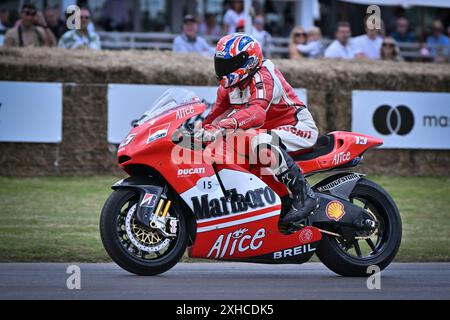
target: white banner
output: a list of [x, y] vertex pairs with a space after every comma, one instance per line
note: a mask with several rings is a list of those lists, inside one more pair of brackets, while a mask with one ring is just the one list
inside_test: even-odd
[[[217, 87], [199, 86], [182, 86], [160, 85], [146, 85], [124, 84], [110, 84], [108, 87], [108, 142], [114, 144], [120, 143], [132, 128], [132, 123], [141, 117], [143, 113], [151, 107], [154, 101], [156, 101], [163, 92], [170, 88], [183, 88], [194, 91], [200, 98], [205, 100], [207, 106], [211, 107], [216, 98]], [[303, 102], [307, 103], [305, 89], [295, 89], [296, 93]], [[209, 111], [209, 107], [202, 116], [206, 116]]]
[[62, 84], [58, 83], [11, 82], [0, 81], [0, 142], [21, 142], [44, 143], [59, 143], [62, 139]]
[[384, 140], [383, 148], [416, 149], [450, 149], [450, 93], [418, 92], [372, 91], [352, 91], [352, 131], [378, 137]]

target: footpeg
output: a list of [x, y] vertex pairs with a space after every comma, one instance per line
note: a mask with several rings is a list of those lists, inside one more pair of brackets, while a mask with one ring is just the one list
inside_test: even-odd
[[308, 217], [296, 222], [290, 223], [284, 226], [285, 230], [284, 228], [286, 234], [292, 234], [302, 229], [307, 226], [311, 225], [309, 218], [310, 217]]

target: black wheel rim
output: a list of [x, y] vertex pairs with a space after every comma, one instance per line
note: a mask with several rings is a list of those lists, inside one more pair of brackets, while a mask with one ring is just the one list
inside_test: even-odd
[[[147, 252], [136, 247], [132, 242], [126, 230], [125, 223], [126, 217], [133, 206], [137, 206], [139, 199], [139, 195], [135, 194], [124, 201], [121, 206], [116, 221], [116, 235], [124, 251], [131, 257], [140, 261], [149, 263], [158, 261], [163, 259], [170, 254], [178, 242], [180, 229], [177, 227], [177, 237], [170, 240], [167, 245], [163, 246], [160, 250], [156, 250], [152, 252]], [[143, 232], [147, 232], [148, 234], [157, 233], [156, 231], [142, 226], [137, 226]], [[173, 217], [177, 217], [171, 208], [168, 214]], [[159, 238], [164, 242], [165, 238], [158, 234]], [[156, 240], [158, 236], [154, 235], [151, 239]], [[133, 232], [137, 229], [133, 228]], [[134, 218], [131, 219], [134, 223]], [[143, 243], [148, 245], [150, 243]]]
[[339, 249], [343, 253], [351, 258], [359, 260], [370, 260], [375, 258], [382, 254], [387, 244], [389, 237], [389, 214], [385, 208], [373, 198], [366, 195], [352, 195], [350, 201], [356, 205], [360, 206], [369, 212], [375, 220], [377, 227], [373, 233], [369, 234], [363, 234], [365, 233], [358, 234], [358, 237], [363, 237], [367, 239], [356, 239], [352, 241], [348, 241], [341, 237], [335, 239]]

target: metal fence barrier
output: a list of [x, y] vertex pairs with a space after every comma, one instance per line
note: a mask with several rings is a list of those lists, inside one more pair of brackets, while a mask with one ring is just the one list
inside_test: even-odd
[[[102, 48], [114, 50], [123, 49], [147, 49], [168, 50], [172, 50], [172, 43], [177, 34], [152, 32], [146, 33], [120, 32], [109, 32], [101, 31], [97, 33], [101, 36]], [[421, 43], [398, 43], [398, 44], [402, 57], [407, 60], [418, 61], [431, 61], [432, 57], [429, 55], [424, 55], [420, 52], [423, 46]], [[280, 57], [284, 58], [288, 57], [289, 49], [288, 50], [289, 38], [273, 37], [272, 39], [270, 51], [272, 57]], [[206, 36], [206, 40], [212, 45], [218, 41], [219, 37]], [[323, 42], [324, 47], [330, 44], [332, 40], [328, 39], [324, 39]], [[447, 49], [447, 55], [450, 51], [450, 48], [446, 48], [438, 47], [439, 50]], [[429, 50], [433, 49], [433, 46], [427, 45], [426, 46]]]

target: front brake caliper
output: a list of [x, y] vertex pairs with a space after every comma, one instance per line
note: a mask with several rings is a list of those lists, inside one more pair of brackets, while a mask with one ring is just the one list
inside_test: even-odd
[[178, 224], [178, 220], [176, 218], [172, 218], [172, 216], [169, 221], [170, 233], [176, 235], [177, 231]]
[[[167, 238], [172, 238], [176, 236], [178, 221], [177, 219], [168, 215], [169, 210], [171, 205], [171, 201], [161, 197], [155, 211], [151, 216], [149, 226], [154, 229], [158, 232], [163, 236]], [[169, 231], [167, 233], [167, 227], [169, 227]]]

